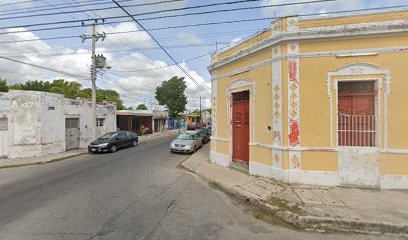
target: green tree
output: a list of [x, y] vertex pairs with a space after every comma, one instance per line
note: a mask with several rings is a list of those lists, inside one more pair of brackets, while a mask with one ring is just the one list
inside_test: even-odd
[[10, 89], [17, 90], [37, 91], [49, 92], [49, 91], [51, 87], [51, 83], [46, 81], [43, 81], [35, 80], [33, 81], [28, 81], [24, 83], [20, 84], [17, 84], [10, 86]]
[[7, 84], [6, 80], [2, 80], [0, 77], [0, 92], [8, 92], [9, 88], [9, 86]]
[[139, 110], [147, 110], [147, 108], [145, 104], [139, 104], [136, 109]]
[[77, 94], [81, 91], [81, 84], [71, 81], [67, 81], [63, 79], [57, 79], [59, 80], [55, 80], [51, 83], [51, 87], [49, 88], [49, 92], [55, 93], [62, 94], [66, 97], [71, 99], [76, 98]]
[[123, 102], [120, 97], [119, 93], [114, 90], [109, 90], [97, 89], [96, 93], [96, 97], [97, 101], [104, 101], [115, 102], [117, 106], [117, 110], [123, 110], [125, 109], [125, 105], [124, 107]]
[[179, 77], [175, 76], [169, 80], [162, 82], [161, 86], [156, 88], [155, 97], [159, 104], [164, 106], [167, 108], [169, 115], [172, 119], [177, 119], [180, 113], [186, 110], [187, 98], [184, 94], [184, 92], [187, 87], [183, 77]]

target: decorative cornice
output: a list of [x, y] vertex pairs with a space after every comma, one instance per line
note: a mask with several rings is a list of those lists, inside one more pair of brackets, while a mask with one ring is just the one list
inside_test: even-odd
[[408, 33], [408, 20], [398, 20], [396, 21], [389, 21], [366, 23], [343, 25], [338, 26], [322, 27], [296, 30], [281, 32], [241, 50], [233, 54], [214, 63], [207, 68], [210, 72], [222, 66], [259, 51], [264, 50], [269, 47], [286, 42], [291, 41], [336, 38], [345, 39], [360, 36], [367, 36], [372, 35], [385, 34]]
[[408, 46], [399, 46], [401, 47], [379, 48], [368, 49], [348, 50], [331, 51], [319, 52], [303, 53], [295, 54], [279, 55], [263, 61], [250, 65], [246, 67], [235, 70], [212, 78], [211, 81], [217, 81], [217, 80], [235, 75], [241, 72], [249, 71], [249, 70], [260, 67], [267, 64], [284, 59], [297, 57], [302, 58], [325, 57], [348, 54], [359, 53], [375, 52], [379, 54], [385, 53], [408, 52]]

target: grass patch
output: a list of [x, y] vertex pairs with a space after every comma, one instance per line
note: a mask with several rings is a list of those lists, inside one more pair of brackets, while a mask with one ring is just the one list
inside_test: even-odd
[[283, 210], [286, 210], [299, 215], [307, 215], [304, 211], [297, 206], [288, 206], [286, 202], [286, 201], [276, 197], [270, 197], [267, 201], [267, 203], [271, 204], [273, 206], [278, 207]]

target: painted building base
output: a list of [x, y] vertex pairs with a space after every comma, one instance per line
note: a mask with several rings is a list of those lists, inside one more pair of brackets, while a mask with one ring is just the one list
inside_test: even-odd
[[292, 183], [307, 184], [318, 185], [331, 186], [335, 186], [339, 185], [339, 178], [337, 172], [310, 171], [298, 170], [287, 170], [266, 165], [249, 161], [249, 174], [253, 175], [265, 177], [272, 178], [276, 180]]
[[231, 158], [227, 155], [222, 154], [212, 151], [210, 153], [210, 160], [211, 162], [222, 166], [227, 167], [229, 166], [231, 162]]
[[[287, 170], [249, 161], [249, 174], [257, 176], [271, 178], [277, 180], [290, 183], [307, 184], [313, 185], [330, 186], [342, 186], [340, 177], [338, 172], [334, 172], [294, 170]], [[398, 175], [380, 175], [380, 189], [408, 189], [408, 176]]]

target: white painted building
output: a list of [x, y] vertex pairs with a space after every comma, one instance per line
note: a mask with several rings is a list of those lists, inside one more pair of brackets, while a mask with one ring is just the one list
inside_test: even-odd
[[[63, 95], [43, 92], [12, 90], [7, 93], [0, 93], [0, 158], [13, 158], [39, 156], [62, 152], [72, 149], [85, 148], [93, 140], [91, 105], [91, 101], [84, 99], [66, 99]], [[109, 103], [97, 104], [97, 135], [99, 136], [110, 131], [116, 131], [116, 104]]]

